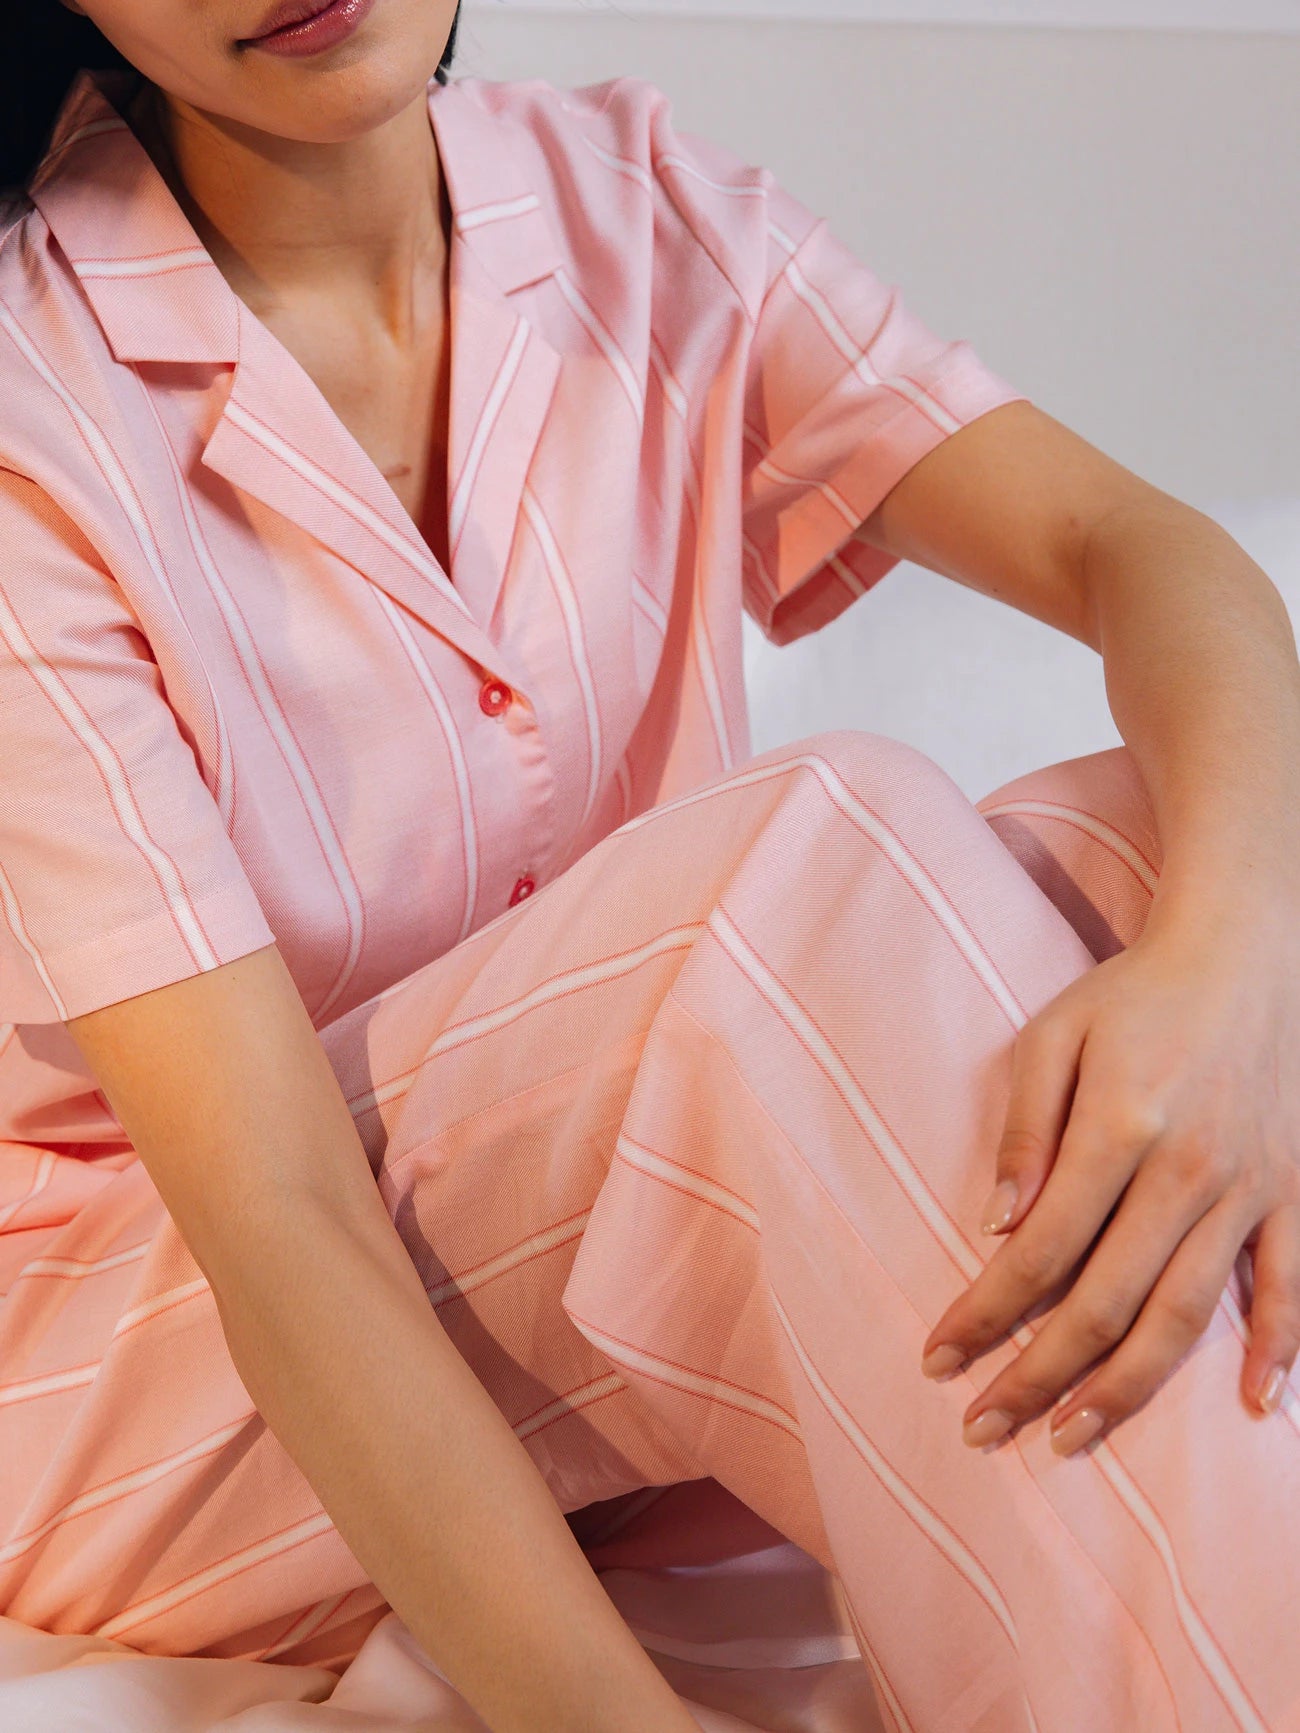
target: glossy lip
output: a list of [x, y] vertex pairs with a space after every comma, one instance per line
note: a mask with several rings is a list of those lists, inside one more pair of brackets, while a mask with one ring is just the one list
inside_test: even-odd
[[276, 7], [266, 16], [258, 33], [246, 38], [238, 39], [242, 42], [255, 42], [284, 28], [307, 21], [328, 9], [335, 0], [283, 0], [282, 4]]

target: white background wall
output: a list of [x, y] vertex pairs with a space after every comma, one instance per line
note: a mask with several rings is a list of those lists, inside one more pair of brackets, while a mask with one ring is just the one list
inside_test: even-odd
[[[619, 12], [654, 16], [683, 15], [765, 16], [810, 19], [840, 19], [856, 22], [1064, 25], [1080, 28], [1187, 28], [1240, 30], [1300, 31], [1296, 0], [622, 0]], [[603, 0], [470, 0], [488, 9], [521, 9], [551, 11], [598, 11]]]
[[[1139, 474], [1223, 521], [1300, 609], [1300, 160], [1297, 144], [1300, 35], [1290, 32], [1034, 28], [624, 14], [604, 5], [566, 14], [479, 1], [462, 19], [455, 72], [491, 78], [542, 77], [571, 86], [630, 72], [651, 79], [673, 98], [676, 123], [768, 166], [946, 338], [966, 337], [987, 361], [1050, 413]], [[975, 794], [1034, 764], [1115, 743], [1096, 656], [1057, 633], [921, 569], [903, 565], [830, 629], [779, 652], [750, 643], [756, 750], [830, 725], [874, 728], [923, 746]], [[1199, 0], [1148, 0], [1173, 24]], [[987, 11], [999, 0], [950, 0]], [[1283, 0], [1298, 25], [1300, 0]]]

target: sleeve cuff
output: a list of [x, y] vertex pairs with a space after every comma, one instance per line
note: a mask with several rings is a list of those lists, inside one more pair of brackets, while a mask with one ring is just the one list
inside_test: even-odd
[[188, 943], [180, 937], [172, 911], [162, 910], [70, 946], [36, 955], [11, 939], [7, 951], [0, 1015], [5, 1021], [28, 1024], [62, 1022], [180, 980], [199, 975], [275, 942], [274, 935], [245, 881], [237, 879], [189, 902], [193, 931]]
[[847, 458], [816, 482], [805, 479], [817, 471], [815, 444], [833, 431], [838, 418], [834, 398], [844, 400], [840, 414], [862, 419], [862, 383], [851, 366], [830, 394], [818, 402], [759, 466], [775, 484], [789, 476], [789, 505], [775, 507], [775, 527], [761, 582], [749, 587], [751, 615], [770, 642], [781, 646], [828, 624], [900, 562], [855, 536], [863, 523], [910, 469], [952, 434], [998, 406], [1026, 399], [1026, 394], [990, 370], [967, 343], [960, 343], [939, 370], [897, 380], [891, 411], [851, 445]]

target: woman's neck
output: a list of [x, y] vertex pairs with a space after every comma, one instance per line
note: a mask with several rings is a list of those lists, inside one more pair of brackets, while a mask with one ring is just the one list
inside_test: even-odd
[[417, 340], [432, 288], [442, 281], [449, 247], [449, 207], [425, 92], [384, 124], [358, 139], [322, 144], [277, 138], [164, 97], [144, 80], [124, 113], [206, 248], [242, 300], [258, 315], [293, 308], [375, 321], [399, 346]]

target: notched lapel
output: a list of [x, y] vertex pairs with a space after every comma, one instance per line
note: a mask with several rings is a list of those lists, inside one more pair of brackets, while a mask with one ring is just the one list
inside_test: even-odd
[[[229, 395], [200, 457], [205, 466], [292, 521], [477, 662], [504, 674], [500, 657], [442, 571], [395, 494], [307, 372], [252, 313], [241, 307], [239, 356]], [[311, 429], [310, 445], [295, 442], [289, 429]]]
[[555, 390], [561, 362], [556, 350], [525, 316], [519, 303], [528, 290], [507, 298], [471, 251], [457, 240], [452, 253], [452, 361], [449, 461], [451, 487], [449, 535], [454, 586], [489, 636], [515, 537], [525, 483]]

